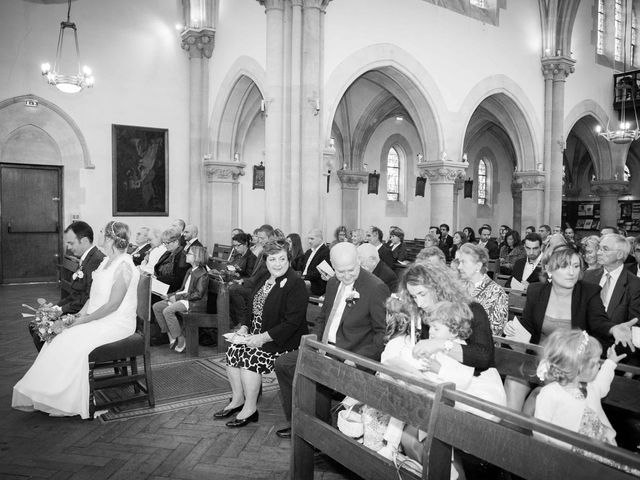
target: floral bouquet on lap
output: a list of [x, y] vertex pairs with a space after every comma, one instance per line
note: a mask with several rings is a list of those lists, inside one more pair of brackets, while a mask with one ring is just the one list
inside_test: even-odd
[[37, 299], [38, 304], [38, 308], [34, 308], [24, 304], [22, 305], [35, 313], [33, 314], [22, 314], [28, 316], [34, 315], [30, 324], [37, 333], [42, 341], [49, 342], [57, 335], [74, 323], [75, 316], [71, 314], [63, 315], [61, 307], [48, 302], [42, 298]]

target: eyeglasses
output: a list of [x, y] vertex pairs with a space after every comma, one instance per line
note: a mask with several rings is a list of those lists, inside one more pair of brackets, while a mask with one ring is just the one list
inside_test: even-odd
[[163, 241], [162, 243], [165, 245], [169, 245], [177, 241], [178, 240], [171, 240], [169, 241]]

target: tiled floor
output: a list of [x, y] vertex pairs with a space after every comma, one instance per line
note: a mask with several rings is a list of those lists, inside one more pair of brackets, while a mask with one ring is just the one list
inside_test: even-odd
[[[276, 437], [275, 430], [283, 425], [283, 417], [277, 393], [267, 393], [259, 400], [260, 422], [241, 429], [231, 430], [212, 420], [212, 414], [224, 406], [220, 404], [205, 405], [121, 422], [82, 421], [78, 418], [55, 418], [39, 413], [24, 413], [10, 409], [12, 388], [30, 365], [37, 354], [26, 329], [26, 321], [20, 317], [22, 303], [34, 304], [37, 296], [53, 300], [59, 296], [56, 285], [27, 285], [23, 286], [0, 286], [0, 479], [48, 478], [53, 479], [208, 479], [289, 479], [290, 442]], [[350, 473], [319, 455], [317, 459], [316, 479], [344, 479], [353, 477]], [[174, 354], [164, 347], [154, 347], [152, 362], [159, 362]], [[203, 348], [201, 355], [213, 353]]]

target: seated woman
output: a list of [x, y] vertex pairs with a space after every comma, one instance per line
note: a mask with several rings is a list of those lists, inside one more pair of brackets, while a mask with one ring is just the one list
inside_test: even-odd
[[304, 261], [305, 252], [303, 248], [301, 239], [299, 234], [295, 233], [290, 233], [286, 238], [287, 242], [289, 245], [291, 252], [291, 266], [293, 270], [299, 272], [303, 272], [305, 267], [305, 259]]
[[199, 246], [192, 246], [186, 256], [187, 262], [193, 267], [187, 271], [181, 288], [167, 299], [154, 303], [152, 308], [160, 329], [164, 333], [168, 333], [170, 349], [174, 349], [178, 353], [182, 353], [186, 347], [186, 343], [182, 328], [176, 314], [178, 312], [205, 312], [207, 307], [208, 282], [209, 278], [205, 265], [207, 260], [206, 248]]
[[306, 318], [308, 295], [304, 281], [290, 266], [290, 253], [287, 243], [282, 241], [268, 241], [264, 247], [268, 272], [255, 286], [253, 297], [253, 317], [250, 325], [244, 325], [237, 331], [227, 352], [227, 373], [232, 389], [232, 399], [226, 407], [214, 414], [214, 419], [226, 418], [236, 413], [235, 419], [225, 423], [228, 428], [245, 427], [248, 423], [258, 421], [257, 399], [262, 382], [262, 375], [273, 371], [275, 359], [284, 353], [298, 349], [302, 336], [308, 333]]
[[153, 275], [155, 266], [159, 260], [167, 250], [162, 241], [161, 235], [162, 233], [159, 229], [155, 228], [150, 230], [149, 235], [149, 242], [152, 248], [147, 253], [139, 268], [141, 272], [149, 275]]
[[88, 356], [95, 348], [125, 338], [134, 333], [136, 324], [137, 290], [139, 274], [130, 256], [125, 253], [130, 239], [129, 228], [125, 223], [112, 221], [107, 224], [104, 230], [103, 250], [107, 255], [94, 274], [89, 299], [77, 315], [73, 324], [44, 345], [34, 363], [21, 380], [13, 388], [12, 408], [28, 411], [39, 410], [54, 416], [70, 416], [79, 415], [84, 419], [89, 418], [89, 371]]
[[500, 260], [500, 272], [503, 274], [511, 274], [515, 262], [520, 259], [526, 257], [526, 253], [518, 232], [514, 230], [510, 230], [505, 236], [506, 245], [501, 248], [499, 256]]
[[402, 229], [396, 227], [391, 230], [390, 235], [390, 245], [391, 253], [395, 263], [403, 262], [407, 261], [407, 252], [406, 247], [404, 244], [404, 233]]
[[232, 237], [232, 246], [236, 253], [232, 259], [228, 267], [232, 266], [239, 278], [247, 278], [252, 275], [257, 259], [250, 248], [252, 237], [251, 235], [243, 233], [238, 233]]
[[453, 236], [453, 246], [449, 249], [449, 253], [448, 257], [452, 260], [456, 259], [456, 254], [461, 245], [467, 243], [467, 237], [465, 233], [461, 231], [456, 231]]
[[580, 252], [585, 266], [585, 270], [592, 270], [601, 268], [597, 261], [597, 252], [599, 245], [600, 241], [600, 237], [593, 235], [581, 239], [580, 244]]
[[182, 237], [181, 231], [175, 227], [171, 227], [162, 233], [162, 241], [167, 251], [160, 257], [154, 268], [154, 273], [157, 279], [162, 282], [169, 285], [168, 293], [173, 293], [181, 286], [189, 266], [186, 261], [186, 256], [182, 246], [180, 246], [180, 240]]
[[[625, 346], [631, 345], [631, 325], [634, 321], [615, 325], [607, 316], [600, 295], [600, 286], [581, 281], [583, 266], [582, 257], [571, 247], [565, 246], [556, 248], [551, 255], [543, 260], [546, 271], [550, 281], [530, 284], [527, 293], [525, 306], [520, 322], [531, 335], [530, 343], [538, 344], [556, 330], [578, 328], [597, 338], [606, 350], [614, 341]], [[531, 390], [530, 383], [508, 376], [505, 381], [505, 387], [507, 394], [508, 406], [516, 410], [522, 410], [526, 396]], [[510, 321], [505, 327], [504, 332], [506, 336], [512, 336], [517, 333]], [[530, 401], [525, 413], [532, 413], [533, 405]]]
[[471, 297], [483, 306], [488, 316], [493, 335], [502, 336], [504, 326], [508, 319], [508, 296], [503, 288], [486, 275], [489, 258], [487, 250], [475, 244], [467, 243], [460, 248], [458, 255], [458, 271], [463, 281], [467, 283]]
[[351, 230], [350, 235], [350, 240], [354, 245], [358, 246], [364, 243], [365, 239], [365, 231], [359, 228]]
[[345, 242], [349, 241], [347, 228], [344, 226], [340, 226], [338, 227], [337, 227], [334, 233], [334, 240], [331, 242], [330, 247], [332, 247], [336, 244], [341, 242]]
[[474, 229], [468, 226], [463, 229], [463, 231], [467, 237], [467, 241], [470, 243], [474, 243], [476, 242], [476, 238], [475, 234]]

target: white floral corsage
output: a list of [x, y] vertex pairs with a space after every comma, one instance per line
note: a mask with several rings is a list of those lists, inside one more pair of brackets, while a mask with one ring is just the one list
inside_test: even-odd
[[345, 300], [347, 306], [352, 307], [359, 300], [360, 296], [359, 291], [358, 293], [355, 289], [349, 293], [349, 294]]
[[73, 280], [79, 279], [82, 279], [84, 276], [83, 270], [79, 269], [71, 275]]
[[544, 381], [547, 377], [549, 370], [549, 366], [550, 368], [549, 362], [546, 360], [541, 360], [537, 368], [536, 374], [540, 380]]
[[284, 279], [280, 282], [280, 288], [284, 288], [285, 284], [287, 283], [287, 279], [286, 278]]

